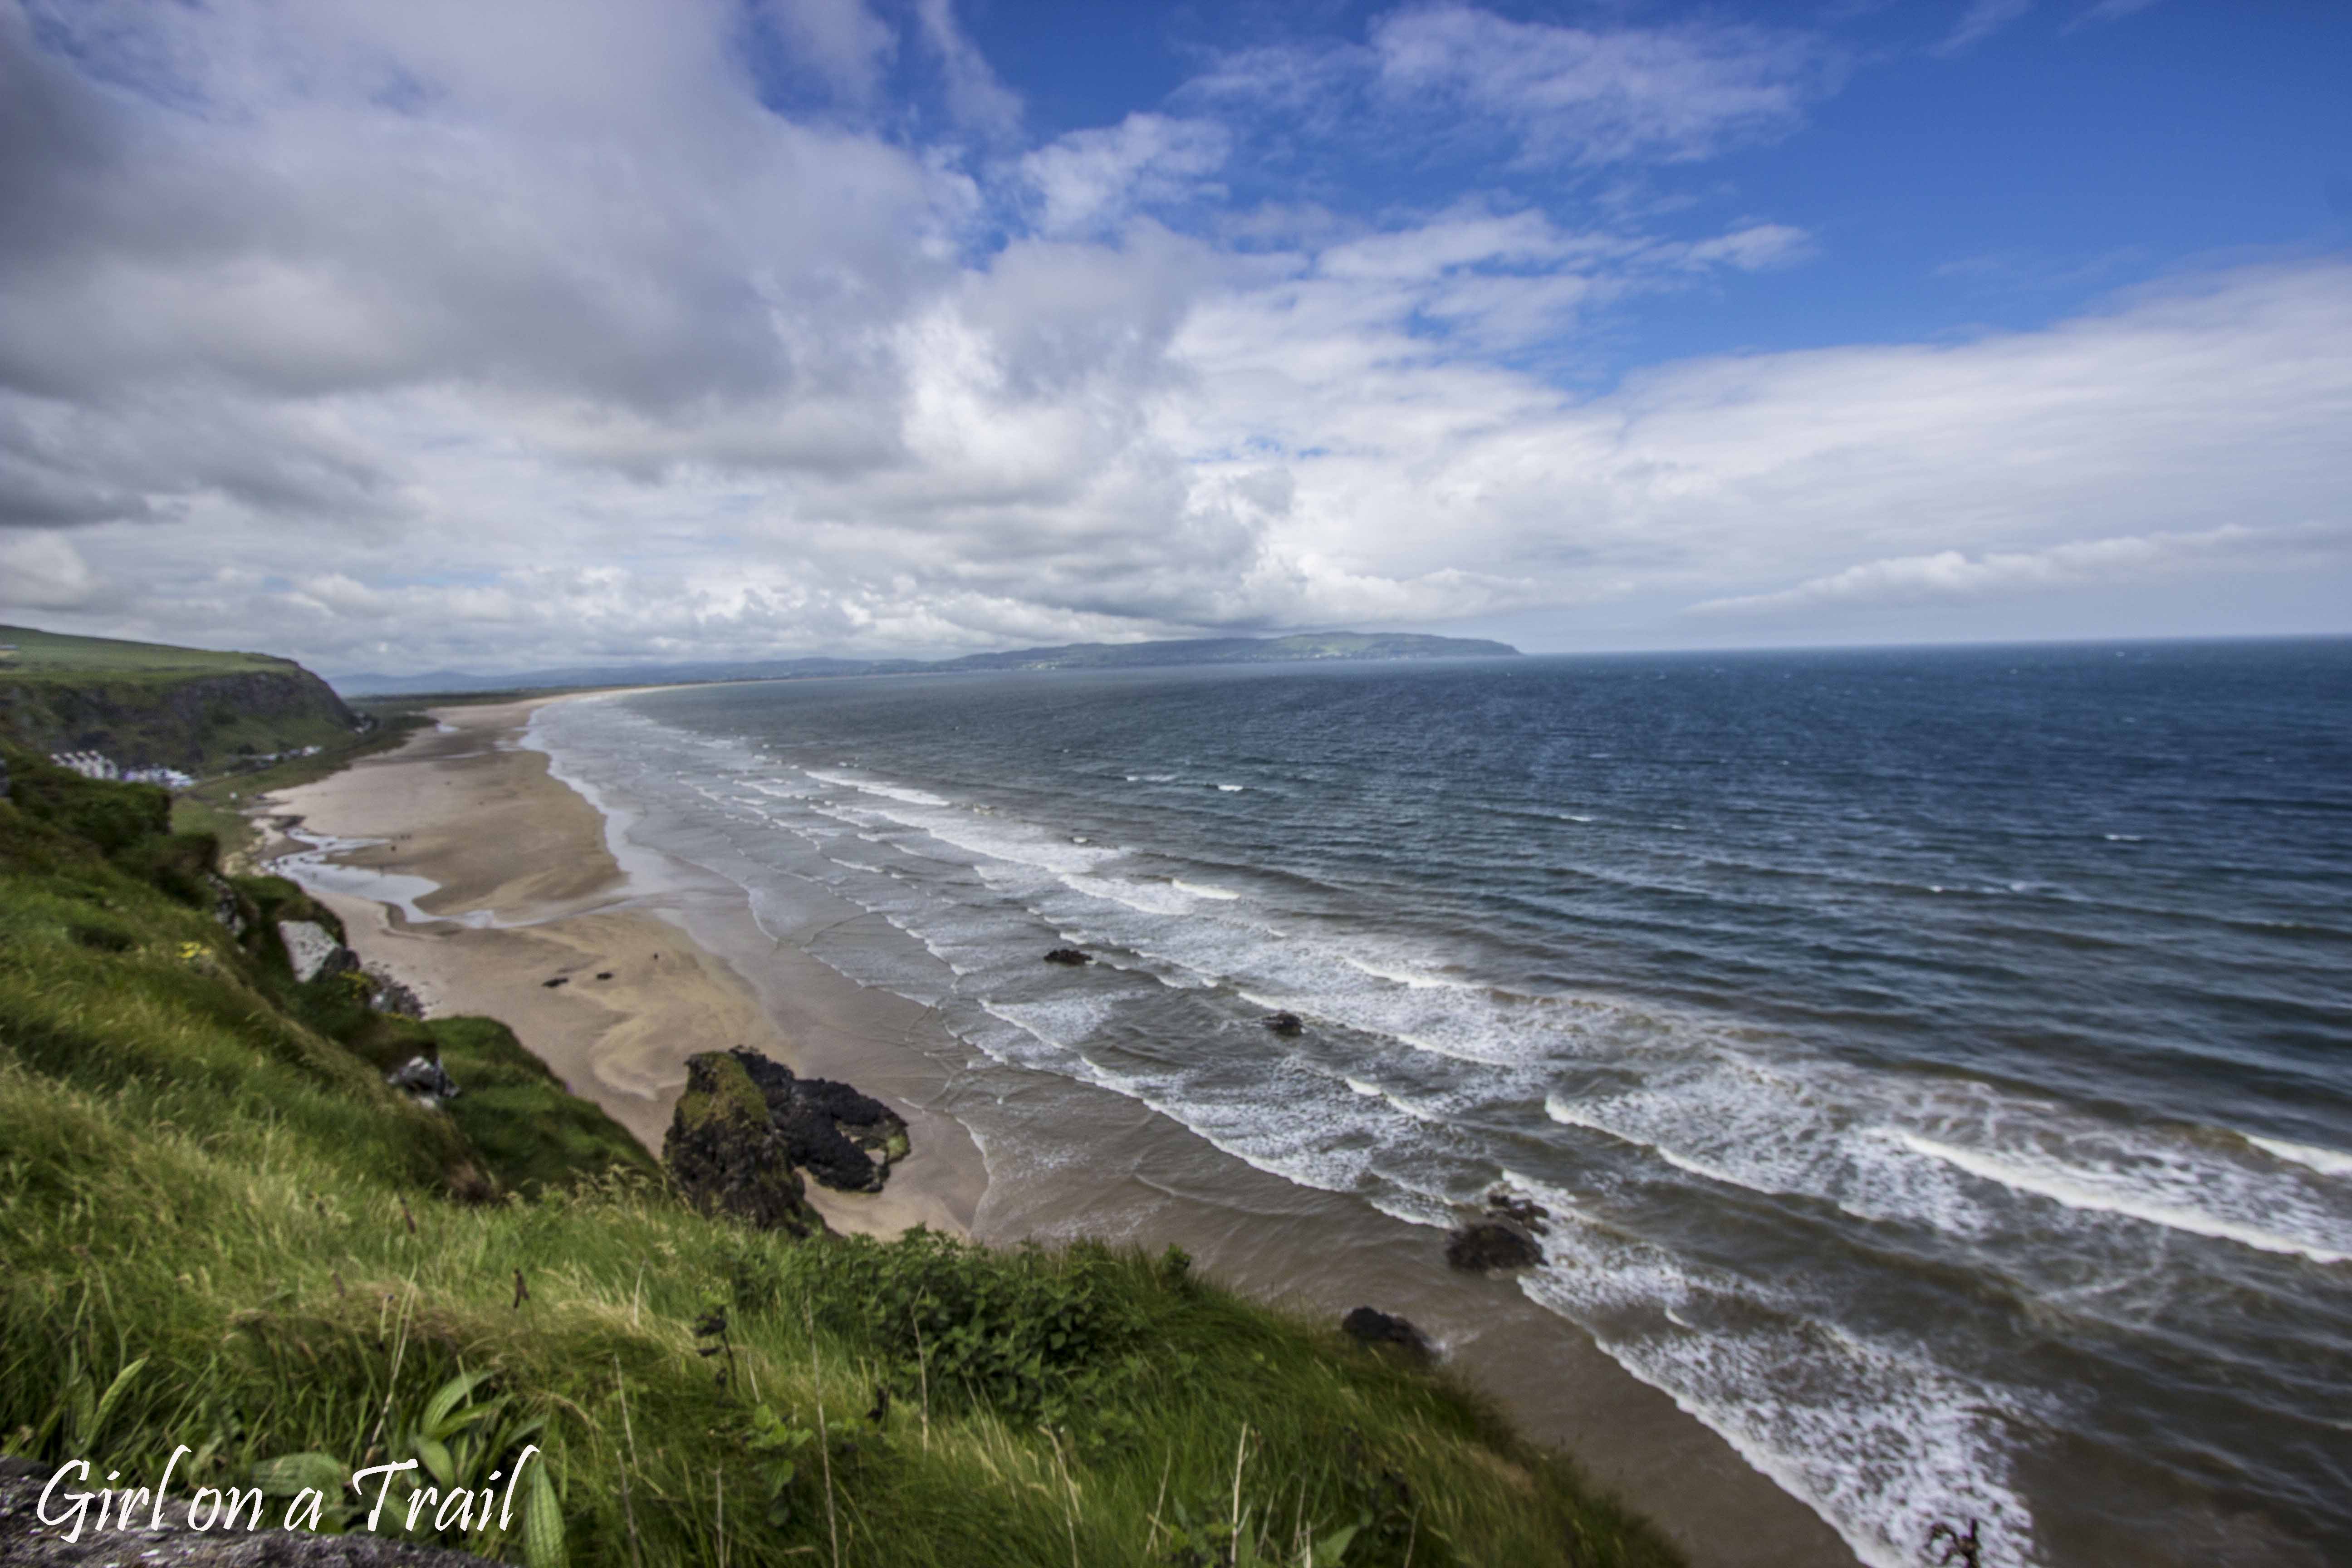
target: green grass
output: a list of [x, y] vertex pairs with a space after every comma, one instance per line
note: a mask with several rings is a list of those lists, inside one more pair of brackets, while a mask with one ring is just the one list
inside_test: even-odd
[[229, 674], [257, 671], [281, 672], [297, 667], [290, 660], [257, 653], [223, 652], [46, 632], [32, 628], [0, 626], [0, 645], [14, 645], [14, 654], [0, 653], [0, 679], [30, 681], [66, 680], [78, 682], [94, 677], [175, 680], [194, 675]]
[[0, 735], [41, 752], [95, 751], [129, 768], [161, 764], [203, 773], [310, 745], [331, 747], [350, 741], [353, 718], [330, 688], [290, 660], [253, 653], [230, 653], [62, 635], [0, 626]]
[[[349, 984], [293, 985], [268, 928], [272, 918], [323, 913], [271, 879], [228, 884], [247, 935], [217, 923], [203, 839], [165, 836], [160, 795], [69, 779], [17, 752], [18, 800], [0, 805], [0, 1446], [47, 1463], [90, 1454], [130, 1478], [152, 1478], [180, 1443], [184, 1485], [269, 1484], [414, 1455], [464, 1484], [540, 1442], [552, 1488], [530, 1513], [538, 1564], [1244, 1564], [1664, 1563], [1674, 1560], [1649, 1529], [1598, 1499], [1465, 1389], [1197, 1279], [1183, 1261], [1085, 1247], [989, 1252], [934, 1236], [796, 1242], [696, 1215], [488, 1020], [415, 1022], [370, 1015]], [[428, 1039], [468, 1090], [445, 1116], [384, 1089], [379, 1065]], [[526, 1534], [451, 1529], [447, 1542], [523, 1562]]]

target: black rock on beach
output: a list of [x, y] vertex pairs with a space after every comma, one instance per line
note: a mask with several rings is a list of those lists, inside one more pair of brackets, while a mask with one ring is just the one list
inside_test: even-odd
[[882, 1102], [836, 1081], [799, 1078], [781, 1063], [740, 1047], [729, 1052], [765, 1099], [773, 1126], [785, 1138], [793, 1164], [804, 1169], [822, 1184], [838, 1191], [880, 1191], [890, 1165], [911, 1152], [906, 1121]]
[[1434, 1351], [1424, 1335], [1409, 1320], [1361, 1305], [1349, 1312], [1339, 1325], [1344, 1335], [1369, 1348], [1397, 1352], [1414, 1363], [1426, 1363], [1434, 1359]]

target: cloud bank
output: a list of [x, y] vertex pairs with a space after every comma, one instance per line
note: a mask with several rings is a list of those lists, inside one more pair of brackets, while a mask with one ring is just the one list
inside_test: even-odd
[[[1213, 57], [1178, 95], [1105, 124], [1045, 136], [944, 0], [878, 10], [854, 0], [528, 0], [488, 9], [440, 0], [225, 0], [197, 7], [0, 3], [0, 610], [86, 630], [292, 651], [330, 669], [517, 668], [591, 658], [961, 651], [1024, 642], [1551, 616], [1564, 645], [1595, 605], [1652, 605], [1658, 626], [1824, 626], [1850, 605], [2032, 592], [2193, 558], [2208, 573], [2345, 572], [2343, 429], [2352, 426], [2352, 267], [2326, 256], [2204, 270], [2040, 331], [1683, 360], [1596, 381], [1592, 366], [1618, 311], [1705, 296], [1742, 275], [1805, 265], [1825, 241], [1769, 213], [1709, 227], [1598, 195], [1594, 184], [1790, 138], [1851, 68], [1819, 37], [1717, 23], [1555, 27], [1453, 5], [1387, 13], [1354, 41], [1307, 39]], [[1486, 171], [1427, 202], [1355, 201], [1312, 173], [1384, 143]]]

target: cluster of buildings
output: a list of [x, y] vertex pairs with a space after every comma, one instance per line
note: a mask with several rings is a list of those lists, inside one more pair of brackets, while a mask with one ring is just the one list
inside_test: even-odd
[[96, 780], [153, 784], [175, 790], [189, 788], [197, 782], [194, 776], [176, 769], [159, 766], [123, 770], [111, 759], [101, 753], [89, 752], [51, 753], [50, 762], [85, 777]]

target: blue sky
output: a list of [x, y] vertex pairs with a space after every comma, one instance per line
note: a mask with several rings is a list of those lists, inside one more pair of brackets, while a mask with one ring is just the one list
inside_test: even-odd
[[1927, 0], [1819, 5], [1045, 5], [1000, 0], [421, 0], [392, 9], [357, 0], [0, 0], [0, 616], [75, 629], [287, 650], [334, 669], [514, 668], [584, 659], [964, 651], [1021, 643], [1349, 626], [1499, 634], [1534, 649], [2351, 631], [2352, 7], [2156, 0]]

